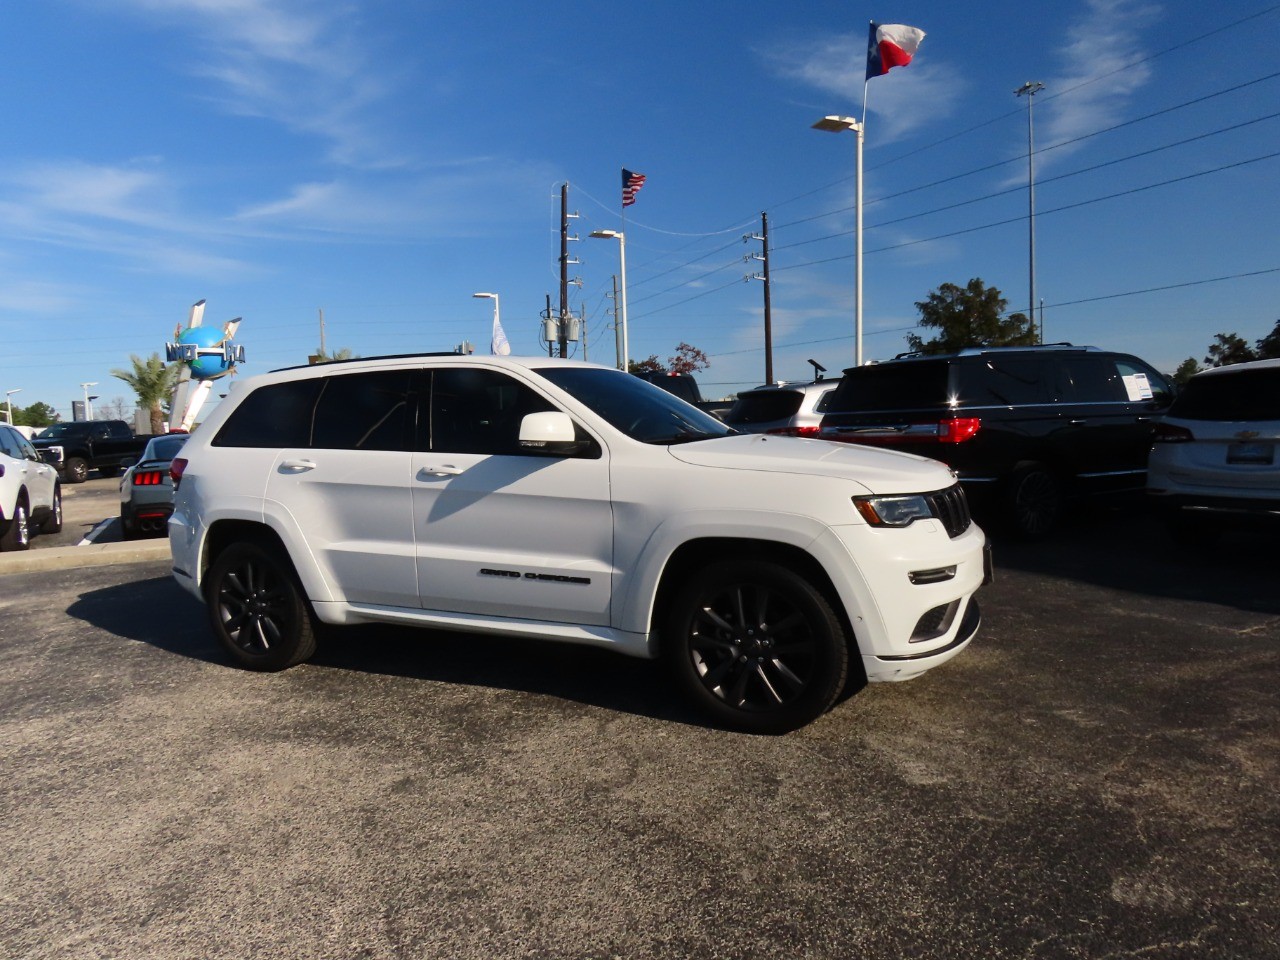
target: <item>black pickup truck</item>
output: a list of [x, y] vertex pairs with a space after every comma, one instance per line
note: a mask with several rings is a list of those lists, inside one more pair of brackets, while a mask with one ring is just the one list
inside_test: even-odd
[[149, 435], [135, 435], [129, 424], [122, 420], [96, 420], [57, 423], [41, 431], [32, 441], [45, 460], [55, 466], [66, 483], [83, 483], [88, 477], [89, 471], [96, 468], [103, 477], [117, 476], [123, 468], [122, 460], [139, 458], [149, 439]]

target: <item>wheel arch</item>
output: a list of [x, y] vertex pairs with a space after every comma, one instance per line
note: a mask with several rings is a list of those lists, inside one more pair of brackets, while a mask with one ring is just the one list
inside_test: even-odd
[[674, 550], [664, 566], [648, 614], [648, 624], [654, 655], [661, 655], [661, 624], [663, 615], [673, 596], [687, 580], [691, 573], [710, 563], [722, 560], [753, 560], [771, 562], [800, 574], [813, 585], [829, 604], [839, 620], [850, 650], [851, 672], [860, 668], [861, 661], [856, 635], [844, 602], [823, 565], [814, 555], [798, 545], [777, 540], [718, 536], [710, 536], [688, 540]]

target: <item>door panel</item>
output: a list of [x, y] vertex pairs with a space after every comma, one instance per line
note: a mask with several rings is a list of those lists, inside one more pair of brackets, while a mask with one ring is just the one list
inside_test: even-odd
[[420, 603], [425, 609], [596, 625], [609, 624], [612, 582], [613, 528], [607, 454], [597, 445], [589, 457], [537, 457], [523, 453], [518, 442], [519, 423], [525, 414], [557, 409], [552, 403], [527, 384], [499, 371], [451, 366], [432, 371], [425, 451], [414, 454], [412, 492]]

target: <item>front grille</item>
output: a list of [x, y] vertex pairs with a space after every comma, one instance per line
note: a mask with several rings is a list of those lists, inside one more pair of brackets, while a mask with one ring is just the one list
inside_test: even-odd
[[967, 499], [961, 486], [957, 483], [950, 488], [926, 495], [934, 515], [942, 522], [950, 537], [955, 538], [964, 533], [969, 527], [972, 521]]

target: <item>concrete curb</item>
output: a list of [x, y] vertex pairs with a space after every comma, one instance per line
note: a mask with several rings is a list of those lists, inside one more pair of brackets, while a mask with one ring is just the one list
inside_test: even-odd
[[86, 566], [112, 565], [167, 560], [171, 557], [167, 537], [152, 540], [93, 544], [85, 546], [56, 547], [45, 549], [33, 549], [21, 552], [0, 554], [0, 575], [67, 569]]

